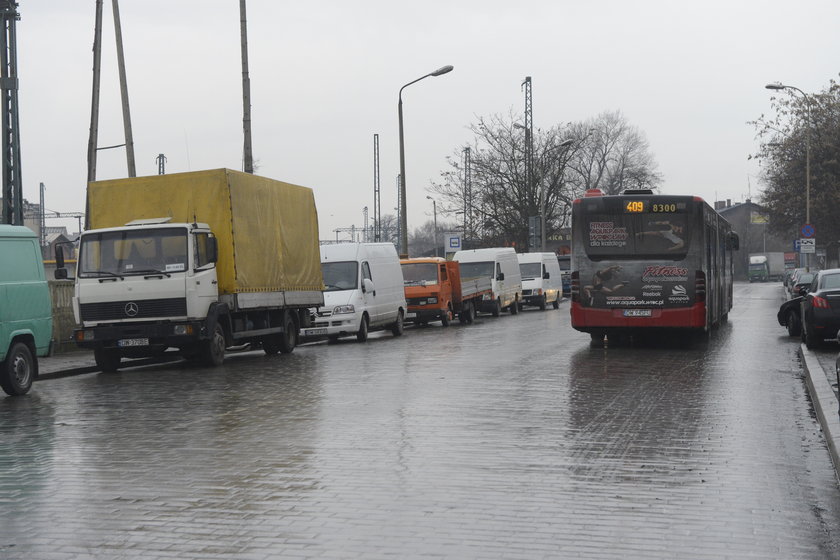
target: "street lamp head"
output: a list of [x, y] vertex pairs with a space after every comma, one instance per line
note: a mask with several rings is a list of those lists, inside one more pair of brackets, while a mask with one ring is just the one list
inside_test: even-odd
[[558, 147], [566, 147], [571, 145], [572, 143], [573, 145], [574, 140], [570, 138], [571, 139], [567, 139], [559, 143]]
[[450, 72], [455, 68], [451, 65], [446, 65], [436, 70], [429, 75], [434, 76], [439, 76]]
[[772, 83], [765, 85], [765, 88], [771, 90], [782, 90], [786, 88], [787, 87], [782, 84], [777, 82], [778, 83]]
[[429, 194], [428, 196], [427, 194], [426, 199], [433, 200], [433, 199]]

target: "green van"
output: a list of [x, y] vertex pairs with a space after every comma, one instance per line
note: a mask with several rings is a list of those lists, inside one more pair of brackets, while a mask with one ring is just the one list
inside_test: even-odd
[[0, 225], [0, 386], [8, 395], [23, 395], [29, 391], [38, 374], [37, 356], [49, 355], [52, 333], [52, 315], [50, 294], [45, 275], [38, 239], [30, 229], [20, 226]]

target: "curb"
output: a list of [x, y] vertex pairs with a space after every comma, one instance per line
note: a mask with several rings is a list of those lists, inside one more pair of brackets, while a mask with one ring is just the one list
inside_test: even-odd
[[838, 401], [823, 369], [817, 358], [802, 344], [799, 353], [803, 361], [806, 384], [812, 400], [818, 420], [822, 429], [835, 470], [836, 475], [840, 478], [840, 440], [840, 419]]

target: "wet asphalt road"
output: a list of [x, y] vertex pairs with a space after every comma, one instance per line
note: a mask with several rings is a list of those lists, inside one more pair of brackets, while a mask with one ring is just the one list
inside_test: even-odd
[[570, 329], [567, 302], [560, 309], [482, 318], [474, 325], [409, 329], [401, 339], [379, 332], [368, 341], [300, 346], [291, 356], [265, 357], [259, 351], [230, 356], [222, 368], [205, 369], [177, 363], [40, 381], [26, 398], [0, 398], [0, 558], [578, 558], [840, 558], [840, 492], [827, 451], [807, 397], [796, 352], [798, 346], [775, 321], [780, 289], [776, 284], [738, 284], [731, 319], [706, 344], [590, 349], [588, 336]]

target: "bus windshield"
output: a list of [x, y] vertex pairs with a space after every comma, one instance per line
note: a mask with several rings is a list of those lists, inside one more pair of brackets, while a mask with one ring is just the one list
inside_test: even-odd
[[679, 260], [684, 259], [690, 246], [691, 232], [687, 225], [688, 214], [587, 214], [582, 228], [583, 240], [583, 247], [588, 257], [593, 260], [614, 259], [652, 259]]

